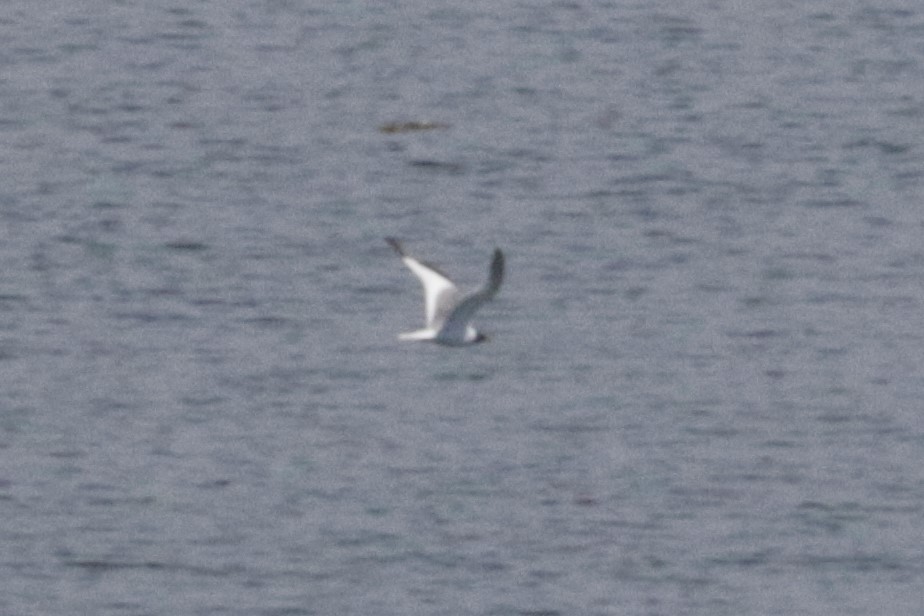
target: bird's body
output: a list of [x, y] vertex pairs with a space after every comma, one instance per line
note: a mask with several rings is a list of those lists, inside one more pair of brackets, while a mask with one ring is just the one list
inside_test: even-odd
[[424, 289], [426, 325], [423, 329], [400, 334], [398, 339], [409, 341], [429, 341], [452, 346], [460, 346], [485, 341], [486, 337], [470, 324], [475, 312], [496, 294], [503, 280], [504, 258], [500, 249], [495, 249], [490, 268], [489, 281], [483, 289], [464, 296], [452, 281], [444, 274], [434, 267], [408, 255], [399, 241], [393, 238], [386, 238], [387, 243], [400, 255], [404, 263], [420, 280]]

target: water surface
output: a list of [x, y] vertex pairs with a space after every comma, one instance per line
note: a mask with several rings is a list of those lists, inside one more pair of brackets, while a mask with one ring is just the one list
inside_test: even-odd
[[[0, 20], [0, 167], [0, 611], [12, 614], [562, 614], [832, 614], [913, 613], [924, 585], [922, 376], [924, 120], [924, 12], [913, 2], [843, 4], [549, 2], [527, 5], [345, 2], [326, 7], [307, 2], [138, 3], [96, 0], [47, 10], [14, 1]], [[504, 289], [478, 316], [492, 342], [463, 350], [398, 343], [395, 336], [423, 320], [418, 284], [384, 243], [392, 235], [469, 286], [482, 284], [493, 246], [503, 247], [509, 264]]]

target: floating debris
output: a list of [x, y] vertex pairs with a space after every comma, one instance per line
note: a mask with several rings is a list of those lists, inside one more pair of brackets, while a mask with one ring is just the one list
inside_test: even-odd
[[390, 134], [418, 131], [439, 129], [450, 128], [449, 124], [436, 122], [424, 121], [420, 122], [387, 123], [379, 127], [379, 131], [383, 133]]

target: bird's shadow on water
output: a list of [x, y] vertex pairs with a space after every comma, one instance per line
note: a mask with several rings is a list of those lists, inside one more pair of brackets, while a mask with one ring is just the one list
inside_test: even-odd
[[414, 392], [419, 395], [424, 392], [443, 392], [446, 396], [452, 391], [464, 396], [466, 391], [471, 392], [471, 385], [488, 386], [503, 379], [505, 370], [494, 348], [489, 348], [489, 343], [459, 347], [448, 347], [430, 343], [394, 341], [394, 348], [382, 347], [377, 348], [374, 361], [380, 378], [384, 378], [383, 385], [393, 392], [403, 395]]

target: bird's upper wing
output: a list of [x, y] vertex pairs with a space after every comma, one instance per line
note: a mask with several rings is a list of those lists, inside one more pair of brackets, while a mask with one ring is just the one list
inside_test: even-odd
[[493, 298], [501, 286], [504, 272], [504, 256], [500, 249], [495, 249], [490, 267], [489, 281], [484, 288], [464, 298], [451, 312], [446, 319], [442, 329], [444, 334], [450, 337], [455, 336], [462, 337], [476, 311], [486, 302]]
[[428, 327], [439, 328], [459, 302], [460, 294], [455, 284], [436, 268], [409, 255], [405, 252], [402, 244], [394, 238], [386, 238], [387, 243], [401, 256], [404, 263], [420, 280], [424, 289], [426, 322]]

